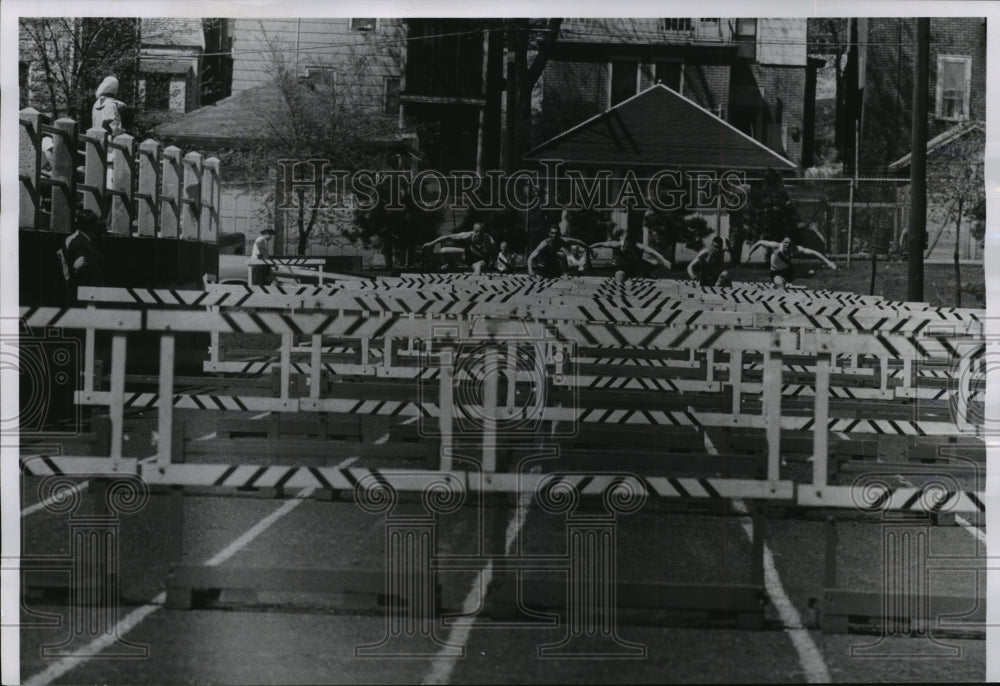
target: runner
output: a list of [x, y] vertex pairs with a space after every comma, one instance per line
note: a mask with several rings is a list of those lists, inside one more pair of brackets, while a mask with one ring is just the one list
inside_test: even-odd
[[424, 244], [421, 249], [429, 249], [438, 244], [446, 241], [465, 245], [461, 248], [453, 249], [449, 251], [464, 250], [465, 260], [472, 268], [474, 274], [482, 274], [487, 267], [492, 266], [496, 256], [497, 250], [495, 240], [484, 230], [482, 222], [475, 222], [471, 231], [456, 233], [440, 237]]
[[563, 275], [565, 270], [564, 263], [560, 258], [560, 251], [566, 250], [569, 245], [579, 245], [589, 253], [591, 249], [584, 243], [574, 238], [560, 236], [559, 226], [552, 226], [546, 239], [542, 240], [529, 257], [527, 265], [528, 273], [532, 275], [537, 275], [547, 278], [557, 278]]
[[698, 281], [702, 287], [714, 287], [727, 285], [731, 283], [728, 273], [725, 269], [725, 252], [723, 239], [717, 236], [712, 239], [708, 247], [702, 249], [691, 261], [688, 266], [688, 273], [691, 279]]
[[772, 281], [776, 286], [786, 289], [791, 286], [791, 282], [795, 277], [795, 266], [792, 260], [801, 255], [813, 256], [821, 260], [831, 269], [836, 270], [836, 265], [819, 252], [811, 249], [795, 245], [789, 237], [785, 237], [781, 243], [772, 241], [760, 240], [751, 247], [748, 256], [754, 252], [759, 246], [772, 250], [770, 261], [770, 276]]
[[595, 243], [590, 248], [609, 247], [613, 249], [613, 263], [616, 268], [615, 280], [622, 281], [627, 278], [647, 278], [651, 275], [654, 265], [644, 258], [644, 254], [651, 256], [668, 269], [672, 269], [672, 263], [658, 252], [646, 246], [640, 245], [628, 231], [622, 231], [620, 240]]

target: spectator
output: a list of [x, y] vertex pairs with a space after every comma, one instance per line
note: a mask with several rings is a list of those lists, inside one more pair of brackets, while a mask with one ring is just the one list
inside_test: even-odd
[[270, 277], [270, 266], [264, 263], [262, 259], [270, 257], [270, 243], [275, 233], [273, 229], [264, 229], [254, 242], [250, 259], [250, 285], [268, 285]]
[[515, 256], [509, 251], [509, 243], [506, 241], [502, 241], [496, 259], [496, 272], [503, 274], [511, 273], [515, 265]]
[[112, 76], [108, 76], [102, 82], [95, 93], [97, 98], [92, 110], [92, 127], [103, 129], [113, 138], [118, 135], [124, 133], [122, 122], [122, 110], [125, 106], [124, 103], [112, 96], [117, 95], [119, 86], [118, 79]]
[[70, 303], [76, 303], [76, 291], [79, 286], [100, 286], [105, 284], [104, 261], [96, 245], [103, 233], [103, 224], [99, 216], [91, 210], [81, 210], [76, 213], [74, 222], [75, 231], [67, 237], [57, 253], [67, 290], [67, 298]]

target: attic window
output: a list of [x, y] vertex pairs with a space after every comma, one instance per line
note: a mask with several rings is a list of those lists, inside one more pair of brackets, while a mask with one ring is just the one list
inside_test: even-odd
[[961, 56], [938, 55], [937, 62], [936, 99], [935, 113], [937, 118], [952, 121], [963, 121], [969, 118], [971, 71], [971, 57]]
[[375, 31], [377, 28], [377, 18], [362, 18], [358, 19], [350, 19], [350, 27], [352, 31]]
[[665, 18], [661, 20], [663, 24], [663, 30], [667, 31], [684, 32], [691, 31], [693, 27], [691, 18]]

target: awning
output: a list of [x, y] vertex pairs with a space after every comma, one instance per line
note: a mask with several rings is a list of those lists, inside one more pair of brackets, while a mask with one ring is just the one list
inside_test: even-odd
[[140, 73], [156, 73], [179, 74], [185, 74], [193, 68], [192, 61], [168, 58], [147, 57], [140, 59]]

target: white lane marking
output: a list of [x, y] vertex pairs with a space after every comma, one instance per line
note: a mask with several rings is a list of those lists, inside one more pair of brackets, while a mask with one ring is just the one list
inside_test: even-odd
[[[386, 443], [390, 437], [390, 432], [387, 432], [375, 441], [374, 444], [379, 445]], [[414, 416], [401, 423], [401, 426], [412, 424], [420, 418], [419, 416]]]
[[166, 598], [165, 592], [161, 592], [148, 604], [135, 609], [116, 624], [114, 633], [102, 635], [72, 656], [64, 658], [52, 664], [44, 670], [26, 680], [23, 686], [44, 686], [60, 678], [73, 669], [86, 663], [95, 655], [114, 644], [116, 640], [132, 630], [149, 615], [161, 608]]
[[[34, 504], [22, 510], [21, 515], [22, 518], [46, 508], [56, 500], [56, 496], [50, 496], [49, 498]], [[68, 489], [70, 493], [80, 492], [88, 487], [90, 480], [86, 480]], [[213, 432], [191, 440], [198, 441], [208, 440], [216, 437], [216, 432]], [[271, 412], [265, 412], [249, 418], [252, 420], [257, 420], [268, 416]], [[142, 459], [140, 463], [144, 464], [156, 459], [157, 455], [153, 455]]]
[[[93, 657], [135, 628], [144, 619], [162, 607], [166, 599], [165, 593], [161, 592], [149, 604], [141, 606], [127, 615], [118, 622], [113, 632], [96, 639], [75, 654], [62, 659], [25, 681], [23, 686], [44, 686], [63, 676], [71, 670], [88, 662]], [[218, 566], [252, 541], [281, 518], [290, 512], [312, 494], [315, 488], [307, 488], [300, 492], [297, 496], [269, 515], [205, 563], [206, 566]], [[338, 464], [337, 468], [345, 467], [353, 463], [358, 458], [349, 458]]]
[[[809, 683], [831, 683], [831, 676], [822, 653], [803, 624], [801, 617], [785, 591], [776, 567], [773, 554], [766, 542], [763, 548], [763, 559], [765, 587], [769, 598], [779, 613], [779, 617], [785, 627]], [[741, 528], [752, 543], [753, 537], [753, 527], [746, 504], [741, 499], [734, 499], [732, 503], [735, 510], [742, 515], [740, 519]], [[706, 449], [711, 454], [719, 453], [706, 435]]]
[[[430, 685], [448, 684], [458, 657], [448, 654], [448, 650], [456, 646], [462, 646], [461, 656], [465, 656], [465, 649], [475, 622], [475, 617], [467, 617], [465, 621], [455, 621], [446, 641], [447, 646], [434, 659], [430, 672], [422, 683]], [[480, 607], [482, 599], [492, 579], [492, 561], [489, 561], [477, 575], [463, 603], [462, 614], [471, 615]], [[509, 554], [511, 548], [525, 522], [533, 493], [525, 492], [520, 495], [515, 513], [508, 525], [505, 538], [505, 554]]]
[[[769, 598], [775, 607], [797, 653], [808, 683], [831, 683], [831, 676], [820, 650], [803, 624], [802, 619], [786, 592], [779, 577], [772, 552], [765, 543], [764, 548], [764, 565], [765, 585]], [[741, 526], [752, 542], [752, 521], [745, 516], [740, 518]], [[742, 515], [750, 515], [743, 500], [733, 500], [733, 508]]]
[[[301, 504], [303, 500], [309, 498], [316, 489], [312, 488], [306, 488], [299, 492], [294, 498], [287, 501], [279, 508], [260, 521], [205, 563], [205, 566], [216, 566], [220, 565], [249, 544], [268, 529], [276, 522]], [[345, 467], [358, 458], [350, 458], [341, 463], [338, 467]]]

